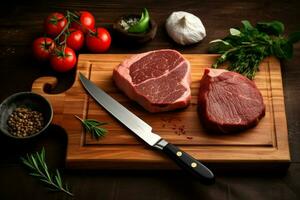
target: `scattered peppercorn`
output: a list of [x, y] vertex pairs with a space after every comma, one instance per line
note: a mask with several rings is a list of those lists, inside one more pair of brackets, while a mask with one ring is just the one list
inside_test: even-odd
[[44, 119], [41, 112], [36, 111], [32, 111], [31, 109], [24, 107], [17, 107], [12, 113], [7, 120], [8, 130], [12, 135], [19, 137], [26, 137], [32, 135], [36, 133], [42, 129], [44, 125]]

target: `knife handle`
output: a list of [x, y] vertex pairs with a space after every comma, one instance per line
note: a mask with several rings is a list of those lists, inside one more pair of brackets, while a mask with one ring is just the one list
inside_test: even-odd
[[172, 144], [168, 143], [162, 150], [171, 158], [181, 167], [185, 169], [194, 175], [200, 178], [203, 182], [208, 183], [214, 183], [214, 174], [207, 167], [197, 160], [185, 152], [179, 149], [179, 148]]

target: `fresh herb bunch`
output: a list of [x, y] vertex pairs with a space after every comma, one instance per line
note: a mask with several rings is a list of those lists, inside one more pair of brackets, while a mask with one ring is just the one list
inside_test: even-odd
[[228, 70], [237, 72], [246, 76], [250, 79], [253, 79], [256, 73], [259, 69], [260, 62], [267, 56], [273, 55], [280, 59], [290, 59], [293, 55], [293, 44], [300, 40], [300, 31], [293, 33], [286, 38], [282, 35], [284, 31], [284, 24], [278, 21], [266, 22], [258, 22], [254, 28], [249, 21], [245, 20], [242, 23], [242, 27], [238, 29], [230, 28], [230, 34], [223, 39], [214, 40], [210, 42], [212, 44], [209, 49], [210, 53], [217, 53], [222, 54], [212, 66], [213, 68], [217, 68], [226, 61], [230, 63]]
[[86, 131], [92, 134], [92, 136], [96, 138], [97, 140], [101, 137], [105, 136], [105, 135], [107, 132], [107, 130], [103, 128], [100, 127], [100, 126], [108, 124], [104, 122], [100, 122], [96, 120], [92, 119], [82, 119], [76, 115], [74, 116], [81, 121], [83, 126], [85, 130]]
[[73, 196], [73, 194], [71, 193], [67, 184], [64, 185], [60, 174], [58, 170], [56, 168], [56, 173], [53, 175], [51, 175], [48, 169], [45, 159], [45, 152], [44, 147], [41, 152], [37, 152], [34, 154], [29, 155], [27, 154], [26, 158], [22, 157], [21, 158], [22, 162], [33, 171], [30, 174], [31, 176], [38, 177], [41, 182], [45, 183], [48, 189], [52, 191], [60, 191], [65, 193], [71, 196]]

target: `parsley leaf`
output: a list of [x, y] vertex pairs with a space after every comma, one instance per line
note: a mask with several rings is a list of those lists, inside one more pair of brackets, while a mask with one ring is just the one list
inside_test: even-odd
[[288, 38], [286, 38], [282, 35], [284, 31], [284, 24], [278, 21], [264, 22], [258, 22], [254, 28], [248, 20], [242, 20], [242, 27], [238, 28], [230, 28], [229, 35], [222, 39], [217, 39], [210, 42], [209, 52], [222, 54], [211, 67], [218, 68], [222, 64], [228, 60], [230, 64], [228, 70], [237, 72], [246, 76], [250, 79], [254, 78], [256, 73], [259, 69], [259, 64], [265, 57], [273, 55], [280, 59], [290, 59], [293, 55], [293, 44], [300, 40], [300, 31], [290, 34]]

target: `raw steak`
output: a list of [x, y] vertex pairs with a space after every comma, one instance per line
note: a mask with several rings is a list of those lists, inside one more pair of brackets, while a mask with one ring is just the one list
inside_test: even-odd
[[253, 81], [237, 73], [221, 69], [206, 69], [200, 82], [200, 86], [198, 100], [198, 108], [199, 114], [204, 126], [208, 129], [214, 132], [221, 132], [226, 133], [237, 132], [255, 126], [265, 114], [265, 107], [262, 96]]
[[191, 97], [190, 85], [191, 79], [189, 62], [178, 52], [174, 50], [162, 49], [164, 50], [157, 50], [135, 55], [130, 58], [125, 60], [116, 67], [113, 72], [113, 79], [118, 88], [122, 90], [128, 97], [137, 102], [147, 110], [150, 112], [159, 112], [172, 110], [185, 107], [189, 104]]

